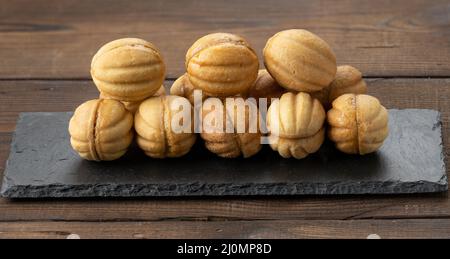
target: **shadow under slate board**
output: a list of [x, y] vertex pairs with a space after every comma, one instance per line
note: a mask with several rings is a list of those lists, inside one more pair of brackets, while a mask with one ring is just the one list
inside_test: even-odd
[[200, 138], [189, 154], [184, 157], [158, 160], [147, 157], [134, 145], [122, 159], [110, 162], [92, 162], [81, 159], [70, 147], [68, 131], [68, 121], [73, 113], [22, 113], [18, 121], [5, 171], [1, 192], [4, 197], [16, 198], [65, 197], [130, 197], [159, 196], [288, 195], [361, 194], [381, 194], [443, 192], [448, 189], [439, 116], [437, 111], [429, 110], [407, 109], [409, 110], [389, 110], [389, 119], [390, 135], [380, 150], [375, 153], [363, 156], [347, 155], [335, 150], [332, 143], [326, 142], [318, 152], [302, 160], [284, 159], [266, 145], [256, 156], [246, 159], [222, 159], [208, 152], [204, 147]]

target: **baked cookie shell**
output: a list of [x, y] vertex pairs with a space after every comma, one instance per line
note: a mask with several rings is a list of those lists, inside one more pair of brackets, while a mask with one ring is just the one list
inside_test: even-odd
[[284, 158], [289, 158], [293, 157], [297, 159], [302, 159], [306, 157], [310, 154], [317, 152], [321, 146], [324, 141], [325, 135], [325, 129], [323, 126], [318, 132], [313, 135], [309, 137], [301, 138], [285, 138], [277, 136], [271, 135], [269, 137], [271, 140], [271, 148], [276, 151]]
[[279, 85], [275, 80], [268, 72], [266, 69], [260, 69], [258, 72], [258, 76], [255, 82], [248, 90], [245, 97], [252, 97], [256, 99], [257, 102], [259, 98], [267, 98], [268, 104], [270, 104], [272, 98], [280, 98], [287, 90]]
[[374, 152], [381, 147], [388, 134], [388, 113], [385, 107], [383, 107], [375, 97], [367, 95], [344, 94], [336, 99], [332, 104], [332, 109], [327, 114], [327, 120], [330, 127], [328, 134], [329, 137], [340, 151], [350, 154], [366, 154]]
[[103, 92], [116, 99], [123, 101], [137, 101], [142, 100], [156, 93], [164, 81], [165, 71], [165, 65], [159, 52], [152, 44], [140, 39], [128, 38], [117, 40], [109, 43], [102, 47], [93, 58], [91, 65], [91, 74], [95, 84], [101, 92]]
[[[257, 119], [250, 115], [250, 109], [241, 105], [240, 103], [236, 103], [236, 105], [227, 109], [227, 102], [218, 98], [220, 106], [213, 109], [223, 109], [223, 117], [222, 121], [223, 125], [217, 125], [223, 129], [222, 132], [207, 132], [204, 124], [202, 129], [201, 136], [205, 143], [205, 147], [210, 151], [221, 157], [228, 158], [234, 158], [242, 156], [242, 157], [247, 158], [256, 154], [262, 149], [261, 140], [261, 135], [258, 127], [255, 132], [250, 132], [250, 120], [254, 119], [257, 127], [259, 122], [259, 112], [255, 105]], [[245, 111], [245, 130], [242, 132], [238, 132], [237, 125], [239, 111]], [[215, 111], [206, 108], [206, 102], [204, 102], [202, 109], [203, 123], [205, 122], [205, 118], [210, 115], [210, 113]], [[227, 133], [226, 131], [227, 123], [233, 127], [233, 133]]]
[[[195, 88], [189, 80], [187, 73], [186, 73], [181, 76], [175, 80], [170, 89], [170, 94], [172, 95], [181, 96], [187, 98], [191, 104], [194, 104], [194, 92]], [[205, 100], [208, 96], [209, 94], [203, 91], [202, 92], [202, 100]]]
[[[179, 157], [184, 155], [189, 152], [196, 139], [196, 135], [191, 130], [191, 133], [177, 133], [172, 130], [171, 122], [173, 114], [178, 111], [173, 110], [171, 103], [175, 101], [179, 101], [181, 100], [176, 98], [183, 98], [181, 101], [185, 101], [189, 105], [191, 114], [192, 114], [192, 108], [188, 100], [183, 97], [169, 95], [169, 96], [152, 97], [146, 100], [140, 105], [138, 110], [135, 115], [135, 129], [137, 133], [137, 142], [140, 148], [149, 156], [154, 158]], [[194, 119], [192, 115], [190, 119]]]
[[257, 56], [255, 52], [243, 38], [235, 35], [224, 33], [215, 33], [201, 38], [193, 44], [186, 54], [186, 68], [189, 79], [192, 84], [196, 89], [200, 89], [208, 93], [212, 96], [222, 97], [233, 96], [245, 92], [254, 82], [257, 76], [259, 64]]
[[269, 72], [281, 86], [287, 89], [295, 91], [312, 92], [319, 91], [328, 86], [334, 78], [336, 73], [336, 57], [329, 45], [320, 38], [312, 33], [305, 30], [295, 29], [280, 32], [271, 37], [268, 41], [263, 51], [265, 66]]
[[353, 67], [348, 65], [343, 66], [338, 66], [336, 76], [332, 82], [329, 87], [329, 93], [328, 102], [331, 104], [335, 99], [344, 94], [350, 93], [357, 94], [367, 94], [367, 86], [365, 82], [362, 77], [362, 73], [357, 69]]
[[123, 106], [119, 101], [96, 99], [85, 102], [76, 109], [69, 123], [69, 132], [71, 136], [71, 144], [74, 150], [78, 152], [80, 156], [88, 160], [100, 161], [105, 160], [114, 160], [125, 154], [133, 138], [133, 133], [132, 129], [133, 123], [133, 116]]
[[[274, 127], [278, 125], [277, 135], [282, 137], [291, 138], [300, 138], [312, 136], [322, 128], [326, 117], [325, 111], [320, 103], [317, 99], [311, 97], [309, 94], [301, 92], [297, 94], [289, 92], [282, 95], [280, 99], [273, 102], [269, 108], [267, 118], [267, 123], [270, 130], [274, 132]], [[277, 124], [273, 124], [276, 120]]]
[[282, 95], [280, 99], [273, 102], [269, 108], [267, 116], [267, 127], [270, 133], [269, 138], [272, 149], [279, 152], [282, 157], [287, 158], [293, 157], [297, 159], [301, 159], [312, 153], [316, 152], [320, 147], [324, 140], [325, 130], [324, 126], [325, 112], [319, 101], [308, 94], [301, 92], [297, 94], [289, 92]]

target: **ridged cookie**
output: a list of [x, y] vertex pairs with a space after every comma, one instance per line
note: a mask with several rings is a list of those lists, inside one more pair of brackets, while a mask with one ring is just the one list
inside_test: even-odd
[[[185, 73], [176, 80], [175, 80], [170, 89], [170, 94], [173, 95], [181, 96], [186, 98], [191, 102], [189, 103], [194, 104], [194, 92], [195, 88], [194, 87], [191, 83], [188, 77], [187, 73]], [[202, 100], [206, 99], [208, 97], [207, 93], [206, 93], [202, 91]]]
[[[167, 96], [152, 97], [141, 103], [138, 110], [135, 115], [135, 128], [137, 135], [137, 143], [142, 150], [149, 156], [154, 158], [179, 157], [184, 155], [189, 152], [196, 139], [196, 135], [193, 132], [193, 114], [192, 107], [187, 98], [169, 95]], [[191, 121], [182, 121], [182, 124], [178, 119], [182, 118], [177, 115], [184, 115], [188, 116]], [[183, 125], [176, 130], [172, 125]]]
[[336, 76], [330, 85], [329, 90], [329, 103], [331, 104], [335, 99], [344, 94], [350, 93], [357, 94], [367, 94], [367, 86], [365, 82], [362, 77], [362, 73], [357, 69], [351, 66], [347, 65], [338, 66]]
[[328, 86], [334, 78], [336, 73], [336, 57], [329, 45], [323, 40], [314, 34], [308, 31], [299, 29], [292, 29], [279, 32], [270, 38], [267, 42], [263, 51], [265, 64], [266, 68], [279, 84], [285, 88], [293, 91], [312, 92], [319, 91]]
[[319, 91], [309, 93], [311, 96], [312, 97], [318, 100], [326, 110], [328, 109], [330, 105], [329, 98], [330, 87], [326, 87]]
[[373, 152], [380, 148], [388, 135], [388, 112], [375, 97], [367, 95], [344, 94], [336, 99], [332, 104], [332, 109], [328, 111], [327, 116], [328, 123], [330, 126], [328, 133], [329, 138], [334, 142], [337, 148], [344, 153], [353, 154], [365, 154]]
[[[195, 91], [199, 92], [199, 95], [201, 92], [201, 101], [203, 101], [209, 97], [211, 97], [211, 94], [205, 92], [205, 91], [197, 89], [194, 88], [189, 79], [187, 73], [185, 73], [180, 77], [176, 80], [175, 80], [170, 89], [170, 94], [172, 95], [181, 96], [186, 98], [190, 101], [193, 106], [194, 104], [194, 95]], [[216, 97], [223, 100], [227, 98], [228, 97]], [[238, 97], [241, 95], [236, 95], [232, 97]]]
[[98, 99], [94, 99], [81, 104], [75, 111], [70, 121], [69, 125], [70, 141], [73, 148], [84, 159], [97, 161], [106, 160], [114, 160], [125, 154], [133, 138], [133, 117], [131, 113], [127, 111], [121, 103], [114, 100]]
[[331, 104], [335, 99], [344, 94], [350, 93], [357, 94], [363, 94], [367, 93], [367, 87], [365, 82], [360, 71], [353, 67], [348, 65], [344, 65], [342, 66], [338, 66], [337, 71], [335, 78], [328, 87], [323, 88], [323, 90], [316, 92], [310, 92], [311, 96], [319, 100], [322, 104], [326, 110], [331, 109]]
[[252, 97], [256, 99], [258, 104], [259, 98], [267, 98], [267, 104], [270, 105], [272, 98], [280, 98], [287, 90], [279, 85], [268, 72], [266, 69], [259, 69], [258, 76], [255, 82], [248, 90], [246, 94], [246, 98]]
[[112, 97], [117, 100], [130, 102], [141, 101], [155, 94], [163, 83], [165, 76], [165, 65], [159, 52], [154, 45], [142, 39], [130, 38], [125, 38], [110, 42], [100, 48], [93, 58], [91, 64], [91, 74], [95, 84], [100, 91]]
[[[220, 157], [229, 158], [233, 158], [241, 156], [245, 158], [251, 157], [260, 151], [261, 147], [261, 135], [259, 129], [259, 113], [256, 104], [250, 108], [244, 103], [243, 99], [238, 97], [234, 100], [242, 99], [242, 102], [236, 101], [234, 104], [217, 98], [208, 98], [203, 102], [202, 111], [202, 129], [201, 136], [205, 143], [206, 148]], [[214, 107], [209, 104], [214, 104]]]
[[244, 38], [233, 34], [225, 33], [214, 33], [205, 36], [199, 39], [191, 46], [186, 55], [186, 60], [185, 64], [189, 79], [194, 88], [202, 90], [210, 96], [222, 97], [233, 96], [245, 92], [254, 82], [257, 76], [259, 64], [257, 56], [255, 52]]
[[267, 116], [267, 127], [270, 133], [269, 137], [271, 141], [271, 146], [273, 150], [278, 151], [281, 156], [285, 158], [293, 157], [297, 159], [303, 158], [312, 153], [316, 152], [320, 147], [324, 140], [324, 130], [325, 112], [320, 102], [316, 99], [312, 98], [309, 94], [301, 92], [297, 94], [288, 92], [282, 95], [280, 99], [273, 102], [269, 108]]

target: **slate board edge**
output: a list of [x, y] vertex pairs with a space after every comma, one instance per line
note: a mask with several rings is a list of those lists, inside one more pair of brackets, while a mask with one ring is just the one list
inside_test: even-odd
[[[1, 195], [7, 198], [54, 198], [109, 197], [169, 197], [192, 196], [246, 196], [299, 195], [332, 195], [375, 194], [379, 195], [388, 194], [426, 193], [439, 192], [444, 192], [448, 190], [448, 184], [445, 176], [439, 183], [426, 182], [426, 181], [410, 183], [404, 182], [400, 183], [396, 182], [362, 182], [353, 184], [343, 183], [329, 183], [325, 184], [309, 183], [288, 184], [284, 183], [254, 184], [251, 183], [238, 185], [234, 184], [210, 184], [200, 183], [165, 185], [133, 184], [114, 185], [110, 184], [80, 185], [72, 186], [68, 187], [64, 185], [34, 186], [8, 186], [3, 189]], [[78, 194], [74, 195], [74, 188]]]

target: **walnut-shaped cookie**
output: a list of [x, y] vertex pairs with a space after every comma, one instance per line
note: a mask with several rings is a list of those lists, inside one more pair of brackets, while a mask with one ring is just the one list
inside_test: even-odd
[[257, 103], [259, 98], [267, 98], [267, 104], [270, 105], [272, 98], [280, 98], [287, 90], [279, 85], [268, 72], [266, 69], [259, 69], [258, 76], [255, 82], [248, 90], [246, 94], [246, 98], [252, 97], [256, 99]]
[[137, 143], [142, 150], [149, 156], [155, 158], [178, 157], [182, 156], [188, 153], [195, 142], [196, 136], [193, 131], [193, 110], [192, 106], [186, 98], [177, 96], [168, 95], [166, 96], [152, 97], [142, 102], [135, 115], [135, 128], [137, 135]]
[[[143, 100], [139, 101], [130, 102], [126, 101], [121, 101], [125, 108], [133, 114], [136, 112], [139, 106], [142, 102]], [[161, 96], [166, 94], [165, 91], [165, 87], [162, 85], [159, 89], [153, 96]], [[103, 92], [101, 92], [99, 96], [100, 99], [115, 99]]]
[[106, 160], [114, 160], [125, 154], [133, 138], [133, 117], [131, 113], [127, 111], [119, 101], [102, 99], [94, 99], [81, 104], [75, 111], [70, 121], [69, 125], [70, 141], [73, 148], [84, 159], [97, 161]]
[[310, 92], [320, 91], [331, 83], [335, 76], [336, 72], [336, 57], [329, 45], [323, 40], [316, 35], [308, 31], [299, 29], [292, 29], [283, 31], [277, 33], [268, 40], [263, 51], [264, 57], [264, 61], [266, 68], [279, 84], [285, 88], [293, 91]]
[[[187, 73], [185, 73], [176, 80], [175, 80], [170, 89], [170, 94], [172, 95], [181, 96], [186, 98], [191, 102], [189, 103], [194, 104], [194, 92], [195, 88], [194, 87], [191, 83], [188, 77]], [[202, 90], [202, 100], [206, 99], [208, 97]]]
[[244, 38], [233, 34], [225, 33], [214, 33], [205, 36], [197, 40], [189, 49], [186, 55], [186, 60], [185, 64], [189, 80], [196, 89], [201, 89], [207, 96], [224, 97], [233, 96], [244, 92], [253, 84], [257, 77], [259, 64], [257, 56], [255, 52]]
[[329, 98], [330, 87], [326, 87], [319, 91], [309, 93], [311, 96], [312, 97], [318, 100], [326, 110], [329, 108], [330, 105]]
[[328, 133], [329, 138], [334, 142], [337, 148], [344, 153], [353, 154], [365, 154], [373, 152], [380, 148], [388, 135], [388, 112], [380, 103], [377, 98], [367, 95], [344, 94], [332, 102], [332, 109], [327, 112], [327, 120], [330, 127]]
[[217, 98], [209, 98], [204, 101], [201, 111], [202, 119], [201, 138], [204, 140], [206, 148], [213, 153], [221, 157], [230, 158], [242, 157], [247, 158], [252, 156], [259, 152], [261, 148], [261, 136], [259, 128], [260, 116], [256, 103], [246, 103], [244, 99], [240, 97], [226, 98], [226, 100]]
[[[186, 98], [190, 101], [192, 105], [194, 105], [195, 97], [194, 98], [195, 90], [197, 90], [197, 92], [201, 93], [199, 100], [201, 99], [203, 101], [209, 97], [212, 97], [208, 95], [208, 94], [201, 90], [197, 89], [194, 88], [189, 79], [187, 73], [185, 73], [176, 80], [175, 80], [170, 89], [170, 94], [173, 95], [181, 96]], [[217, 98], [224, 99], [228, 97], [226, 97], [219, 97]], [[235, 95], [235, 97], [241, 96], [240, 93], [239, 95]]]
[[130, 38], [125, 38], [110, 42], [100, 48], [93, 58], [91, 64], [91, 74], [95, 84], [99, 90], [117, 100], [130, 102], [141, 101], [155, 94], [163, 83], [165, 76], [165, 65], [161, 55], [156, 47], [152, 44], [142, 39]]
[[357, 69], [351, 66], [347, 65], [342, 66], [338, 66], [337, 71], [335, 78], [332, 82], [329, 87], [329, 103], [331, 104], [335, 99], [344, 94], [350, 93], [357, 94], [367, 94], [367, 86], [365, 82], [362, 77], [362, 73]]
[[338, 97], [344, 94], [350, 93], [357, 94], [363, 94], [367, 93], [367, 85], [363, 79], [360, 71], [353, 67], [348, 65], [344, 65], [342, 66], [338, 66], [337, 71], [335, 78], [329, 86], [324, 88], [320, 91], [310, 93], [311, 96], [319, 100], [322, 104], [326, 110], [331, 109], [331, 103]]
[[161, 96], [166, 95], [166, 90], [164, 85], [161, 85], [161, 86], [153, 96]]
[[319, 101], [308, 94], [301, 92], [296, 94], [288, 92], [282, 95], [280, 99], [273, 102], [269, 108], [267, 116], [267, 127], [270, 133], [269, 138], [272, 149], [279, 152], [282, 157], [287, 158], [293, 157], [297, 159], [301, 159], [318, 150], [324, 141], [324, 123], [326, 115], [324, 109]]

